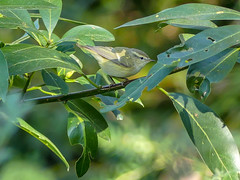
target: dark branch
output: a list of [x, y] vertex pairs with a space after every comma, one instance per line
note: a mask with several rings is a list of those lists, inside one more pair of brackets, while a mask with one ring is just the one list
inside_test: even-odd
[[[70, 93], [66, 95], [47, 96], [46, 96], [35, 98], [22, 100], [25, 102], [33, 102], [39, 104], [47, 103], [52, 102], [60, 102], [69, 100], [79, 98], [87, 97], [99, 94], [103, 94], [109, 92], [121, 89], [127, 86], [128, 84], [137, 79], [132, 79], [134, 80], [129, 80], [116, 84], [112, 84], [104, 86], [98, 89], [98, 88], [89, 89], [76, 92]], [[188, 66], [180, 68], [178, 68], [174, 69], [170, 74], [173, 74], [184, 70], [188, 68]]]

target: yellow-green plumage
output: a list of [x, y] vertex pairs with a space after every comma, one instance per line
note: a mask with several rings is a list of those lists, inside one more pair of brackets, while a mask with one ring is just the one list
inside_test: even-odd
[[150, 59], [147, 54], [140, 50], [132, 48], [120, 47], [116, 47], [94, 46], [85, 46], [77, 44], [78, 46], [79, 47], [87, 51], [97, 60], [99, 65], [103, 71], [107, 74], [111, 76], [118, 77], [128, 77], [133, 75], [137, 73], [148, 63], [153, 60]]

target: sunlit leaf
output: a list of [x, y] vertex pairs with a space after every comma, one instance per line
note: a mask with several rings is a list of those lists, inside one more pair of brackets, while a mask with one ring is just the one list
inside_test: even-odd
[[45, 136], [39, 132], [31, 126], [25, 121], [19, 118], [18, 117], [18, 121], [14, 124], [17, 126], [34, 137], [44, 144], [46, 146], [55, 154], [61, 159], [67, 168], [68, 171], [69, 169], [69, 165], [65, 158], [59, 150], [54, 144], [54, 143]]
[[158, 13], [142, 18], [131, 21], [124, 24], [116, 28], [118, 28], [130, 26], [134, 26], [138, 25], [151, 23], [155, 22], [164, 21], [175, 19], [188, 19], [197, 21], [200, 20], [240, 20], [240, 12], [230, 9], [218, 6], [208, 4], [198, 3], [188, 3], [190, 4], [185, 4], [172, 8], [166, 9]]
[[51, 35], [58, 21], [58, 20], [60, 17], [61, 12], [62, 8], [62, 0], [48, 0], [46, 1], [56, 6], [58, 8], [44, 10], [40, 10], [40, 13], [41, 15], [46, 28], [47, 28], [48, 32], [48, 39], [51, 40]]
[[67, 84], [58, 76], [52, 72], [51, 72], [47, 70], [42, 70], [42, 76], [44, 81], [47, 86], [48, 89], [52, 92], [59, 94], [67, 94], [69, 92], [69, 88]]
[[214, 83], [218, 82], [224, 78], [231, 71], [237, 60], [239, 51], [238, 49], [228, 49], [212, 57], [198, 63], [191, 65], [188, 71], [187, 78], [187, 85], [189, 90], [193, 93], [197, 94], [200, 98], [205, 99], [206, 99], [208, 95], [210, 92], [210, 83]]
[[77, 26], [71, 29], [64, 34], [62, 38], [62, 41], [77, 41], [81, 44], [86, 45], [86, 44], [90, 45], [94, 45], [93, 42], [94, 41], [99, 41], [103, 42], [114, 41], [115, 39], [113, 35], [110, 32], [103, 28], [98, 26], [92, 25], [79, 25], [81, 26]]
[[9, 75], [8, 70], [8, 66], [5, 58], [4, 55], [0, 49], [0, 99], [5, 102], [8, 89], [8, 81]]
[[85, 101], [81, 99], [73, 99], [75, 100], [68, 101], [67, 104], [71, 110], [78, 112], [81, 114], [82, 114], [91, 122], [93, 126], [96, 130], [99, 136], [107, 140], [110, 140], [110, 133], [107, 122], [106, 121], [100, 112], [98, 112], [95, 108]]
[[193, 64], [201, 61], [219, 53], [224, 50], [230, 47], [239, 43], [240, 37], [240, 25], [230, 25], [228, 26], [219, 27], [217, 28], [207, 29], [197, 34], [186, 41], [185, 43], [175, 47], [171, 48], [165, 52], [158, 55], [158, 60], [164, 63], [168, 64], [172, 62], [174, 62], [178, 59], [182, 59], [181, 60], [178, 66], [181, 67]]
[[2, 48], [2, 50], [6, 58], [8, 64], [9, 70], [9, 74], [12, 75], [22, 74], [48, 68], [54, 68], [61, 67], [65, 68], [72, 69], [78, 72], [81, 72], [81, 70], [77, 63], [71, 58], [63, 53], [60, 52], [53, 49], [49, 49], [34, 45], [26, 44], [16, 44], [18, 45], [7, 46]]
[[192, 29], [196, 29], [203, 30], [209, 28], [213, 28], [217, 27], [217, 25], [210, 21], [206, 20], [199, 20], [195, 21], [197, 20], [185, 19], [174, 19], [172, 20], [164, 21], [163, 24], [166, 24], [178, 27]]
[[52, 4], [42, 0], [1, 0], [0, 3], [0, 9], [6, 10], [7, 9], [26, 9], [30, 10], [43, 9], [50, 9], [55, 8], [57, 7]]
[[181, 118], [186, 129], [192, 141], [196, 147], [202, 158], [206, 164], [210, 169], [213, 173], [219, 171], [224, 174], [225, 179], [238, 179], [238, 173], [240, 170], [240, 161], [239, 152], [235, 142], [229, 130], [225, 124], [221, 120], [210, 108], [203, 104], [199, 101], [189, 96], [183, 94], [177, 93], [169, 93], [169, 94], [165, 92], [169, 97], [172, 101]]
[[68, 127], [67, 129], [69, 141], [70, 141], [71, 145], [75, 145], [80, 144], [83, 148], [83, 150], [80, 157], [76, 162], [76, 170], [78, 177], [82, 177], [87, 171], [90, 165], [90, 157], [95, 158], [96, 156], [98, 145], [98, 141], [96, 132], [89, 121], [85, 117], [75, 113], [76, 114], [69, 113], [68, 122]]

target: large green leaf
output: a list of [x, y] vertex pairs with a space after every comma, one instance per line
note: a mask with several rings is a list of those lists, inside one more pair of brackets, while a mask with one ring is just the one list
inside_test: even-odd
[[173, 20], [164, 21], [163, 24], [166, 24], [174, 26], [183, 28], [196, 29], [203, 30], [209, 28], [214, 28], [218, 26], [212, 22], [208, 20], [199, 20], [195, 21], [197, 20], [185, 19], [171, 19]]
[[164, 63], [168, 64], [172, 62], [174, 62], [178, 59], [180, 59], [179, 67], [190, 65], [201, 61], [219, 53], [224, 50], [230, 47], [239, 43], [240, 39], [240, 25], [231, 25], [227, 26], [219, 27], [217, 28], [207, 29], [197, 34], [186, 41], [185, 42], [185, 43], [175, 47], [171, 48], [165, 52], [158, 55], [158, 60]]
[[15, 29], [18, 28], [22, 29], [25, 31], [32, 37], [37, 41], [39, 42], [39, 37], [37, 36], [41, 36], [41, 34], [39, 30], [35, 27], [29, 14], [27, 10], [0, 10], [0, 13], [4, 16], [0, 17], [0, 27], [7, 28]]
[[52, 4], [42, 0], [1, 0], [0, 3], [0, 9], [6, 10], [7, 9], [26, 9], [30, 10], [41, 9], [50, 9], [55, 8], [57, 7]]
[[34, 137], [44, 144], [46, 146], [55, 154], [61, 159], [66, 166], [67, 168], [68, 171], [69, 169], [69, 165], [65, 158], [59, 150], [54, 144], [54, 143], [45, 136], [39, 132], [31, 126], [25, 121], [19, 118], [18, 117], [18, 121], [14, 124], [17, 126]]
[[8, 67], [7, 62], [4, 56], [4, 55], [0, 49], [0, 99], [4, 102], [5, 102], [8, 89], [8, 77], [9, 79]]
[[196, 99], [186, 95], [178, 93], [169, 93], [165, 92], [167, 96], [171, 99], [182, 120], [185, 127], [192, 141], [196, 147], [202, 158], [207, 165], [213, 173], [220, 171], [224, 175], [224, 179], [231, 179], [238, 180], [238, 173], [240, 170], [240, 162], [239, 151], [229, 130], [225, 124], [221, 120], [211, 109]]
[[69, 92], [69, 88], [67, 84], [66, 85], [65, 81], [58, 76], [52, 72], [47, 70], [42, 70], [42, 76], [44, 81], [47, 86], [48, 89], [52, 92], [53, 92], [57, 94], [67, 94]]
[[102, 114], [98, 112], [95, 108], [85, 101], [81, 99], [73, 99], [75, 100], [68, 101], [67, 104], [70, 109], [84, 115], [92, 124], [93, 126], [96, 130], [99, 135], [100, 136], [105, 139], [108, 140], [110, 140], [110, 133], [107, 122], [106, 121], [102, 115]]
[[54, 68], [61, 67], [65, 68], [72, 69], [78, 72], [81, 72], [79, 65], [71, 58], [63, 53], [60, 52], [52, 49], [49, 49], [34, 45], [26, 44], [16, 44], [18, 45], [7, 46], [3, 47], [2, 50], [5, 56], [8, 63], [9, 70], [9, 74], [12, 75], [22, 74], [48, 68]]
[[188, 19], [197, 21], [200, 20], [240, 20], [240, 12], [230, 9], [218, 6], [208, 4], [198, 3], [189, 3], [172, 8], [166, 9], [158, 13], [142, 18], [131, 21], [124, 24], [116, 28], [118, 28], [130, 26], [134, 26], [138, 25], [151, 23], [155, 22], [164, 21], [175, 19]]
[[40, 13], [41, 15], [46, 28], [47, 28], [48, 32], [49, 41], [51, 39], [51, 35], [58, 21], [58, 20], [60, 17], [61, 12], [62, 8], [62, 0], [48, 0], [46, 1], [56, 6], [58, 8], [44, 10], [40, 10]]
[[80, 144], [83, 148], [83, 150], [80, 157], [76, 162], [76, 170], [78, 177], [82, 177], [87, 171], [90, 165], [90, 156], [95, 159], [96, 155], [98, 146], [98, 142], [97, 135], [95, 130], [87, 119], [87, 118], [76, 113], [75, 114], [69, 113], [68, 122], [68, 127], [67, 129], [69, 141], [70, 141], [71, 145], [75, 145]]
[[81, 26], [77, 26], [71, 29], [64, 34], [61, 41], [77, 41], [81, 44], [85, 45], [88, 44], [93, 45], [93, 41], [102, 41], [100, 42], [114, 41], [115, 39], [113, 35], [108, 31], [105, 29], [98, 26], [92, 25], [79, 25]]
[[187, 84], [188, 88], [191, 92], [196, 94], [198, 96], [203, 99], [206, 99], [210, 92], [210, 83], [213, 83], [218, 82], [224, 78], [232, 69], [237, 60], [239, 51], [238, 49], [230, 49], [230, 48], [212, 57], [198, 63], [191, 65], [188, 71], [187, 78]]
[[147, 77], [143, 78], [140, 78], [134, 81], [127, 85], [125, 89], [125, 93], [119, 98], [117, 103], [113, 105], [111, 105], [105, 106], [102, 110], [101, 108], [101, 112], [105, 112], [112, 111], [123, 106], [129, 101], [136, 101], [141, 95], [143, 90], [144, 90], [147, 86], [149, 91], [150, 90], [154, 88], [156, 86], [173, 70], [177, 65], [179, 61], [174, 61], [176, 62], [169, 65], [163, 64], [160, 62], [159, 62], [152, 67], [149, 72]]

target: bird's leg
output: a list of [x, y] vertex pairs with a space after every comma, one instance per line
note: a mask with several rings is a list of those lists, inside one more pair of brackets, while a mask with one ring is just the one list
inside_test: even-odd
[[[117, 80], [119, 78], [124, 80], [125, 81], [121, 81], [121, 83], [123, 86], [124, 82], [129, 81], [129, 79], [125, 77], [118, 77]], [[112, 76], [108, 75], [110, 79], [112, 82], [112, 84], [110, 84], [110, 87], [116, 84], [117, 84], [114, 80]]]

